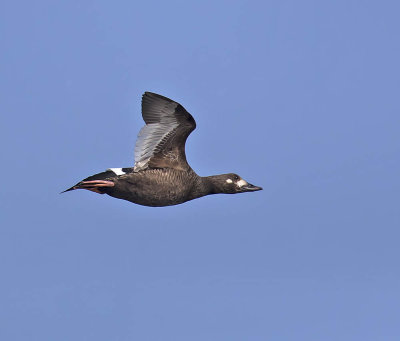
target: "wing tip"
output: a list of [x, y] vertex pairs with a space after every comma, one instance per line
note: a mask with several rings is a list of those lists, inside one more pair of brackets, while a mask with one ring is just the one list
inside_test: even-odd
[[178, 103], [169, 98], [153, 92], [147, 91], [145, 91], [142, 96], [142, 101], [147, 98], [150, 100], [153, 99], [159, 99], [164, 100], [169, 102]]

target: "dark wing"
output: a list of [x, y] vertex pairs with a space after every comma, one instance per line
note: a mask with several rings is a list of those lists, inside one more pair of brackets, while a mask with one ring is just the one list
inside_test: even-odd
[[166, 97], [150, 92], [145, 92], [142, 98], [142, 115], [146, 124], [139, 132], [135, 147], [135, 163], [134, 170], [139, 171], [148, 168], [173, 168], [182, 170], [186, 170], [190, 168], [186, 160], [185, 151], [185, 143], [188, 136], [196, 127], [196, 123], [192, 116], [178, 103]]

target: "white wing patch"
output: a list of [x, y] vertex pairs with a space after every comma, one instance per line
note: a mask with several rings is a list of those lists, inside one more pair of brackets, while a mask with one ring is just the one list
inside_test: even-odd
[[115, 173], [115, 174], [119, 176], [120, 175], [127, 174], [121, 169], [123, 168], [110, 168], [108, 169], [107, 170], [107, 171], [111, 171]]

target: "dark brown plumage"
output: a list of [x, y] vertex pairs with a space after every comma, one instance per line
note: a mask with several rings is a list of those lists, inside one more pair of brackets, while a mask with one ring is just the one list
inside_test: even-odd
[[263, 188], [251, 185], [234, 173], [203, 177], [198, 176], [191, 168], [187, 162], [185, 152], [185, 145], [187, 138], [196, 127], [196, 123], [193, 117], [178, 103], [158, 94], [147, 92], [142, 97], [142, 115], [146, 124], [139, 133], [135, 148], [135, 165], [131, 168], [113, 168], [101, 173], [88, 177], [66, 191], [77, 189], [85, 189], [102, 194], [107, 194], [113, 197], [130, 201], [137, 204], [148, 206], [168, 206], [178, 204], [207, 195], [221, 193], [230, 194], [261, 190]]

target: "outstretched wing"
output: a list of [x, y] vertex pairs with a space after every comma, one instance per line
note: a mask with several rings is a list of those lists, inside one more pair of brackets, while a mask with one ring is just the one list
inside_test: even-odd
[[148, 168], [173, 168], [183, 170], [190, 168], [186, 160], [185, 149], [185, 143], [188, 136], [196, 127], [196, 123], [193, 117], [179, 103], [175, 102], [168, 98], [151, 92], [145, 92], [142, 98], [142, 115], [146, 124], [139, 132], [135, 147], [135, 162], [134, 171], [139, 171]]

